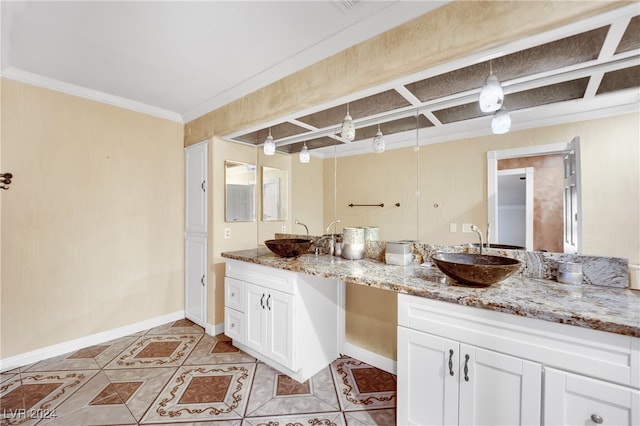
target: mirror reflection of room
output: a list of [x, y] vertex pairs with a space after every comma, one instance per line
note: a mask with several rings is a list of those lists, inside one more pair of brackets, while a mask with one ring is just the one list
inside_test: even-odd
[[256, 220], [256, 209], [255, 205], [256, 191], [256, 168], [255, 164], [251, 164], [232, 161], [225, 161], [225, 221], [228, 222], [251, 222]]
[[287, 196], [288, 186], [287, 188], [288, 177], [287, 170], [270, 167], [262, 166], [262, 221], [282, 221], [287, 220], [287, 204], [288, 206]]

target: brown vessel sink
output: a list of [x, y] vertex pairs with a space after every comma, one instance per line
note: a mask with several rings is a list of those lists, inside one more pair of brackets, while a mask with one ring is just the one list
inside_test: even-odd
[[505, 279], [517, 271], [520, 267], [522, 262], [516, 259], [499, 256], [464, 253], [438, 253], [432, 256], [432, 260], [439, 269], [447, 276], [458, 282], [471, 285], [487, 286], [496, 283]]
[[306, 253], [309, 249], [313, 241], [309, 239], [297, 239], [278, 239], [266, 240], [264, 243], [272, 252], [282, 257], [294, 257]]

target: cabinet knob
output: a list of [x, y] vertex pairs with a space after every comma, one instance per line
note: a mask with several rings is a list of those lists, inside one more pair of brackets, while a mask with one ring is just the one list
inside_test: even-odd
[[235, 297], [235, 293], [232, 292], [231, 295], [231, 297]]
[[601, 424], [603, 423], [603, 419], [600, 415], [593, 413], [590, 417], [593, 422], [597, 424]]
[[233, 323], [231, 323], [231, 328], [235, 328], [235, 324]]

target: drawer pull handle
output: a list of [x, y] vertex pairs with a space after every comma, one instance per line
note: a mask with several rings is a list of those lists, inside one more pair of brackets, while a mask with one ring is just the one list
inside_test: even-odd
[[592, 414], [591, 416], [591, 420], [595, 423], [597, 424], [601, 424], [603, 423], [603, 419], [600, 415], [596, 414]]
[[235, 293], [232, 292], [231, 295], [231, 297], [235, 297]]
[[271, 307], [269, 302], [271, 298], [271, 297], [270, 293], [267, 299], [267, 307], [270, 311], [271, 309]]
[[200, 282], [201, 282], [202, 286], [205, 286], [204, 278], [205, 280], [205, 275], [202, 275]]
[[234, 328], [235, 326], [235, 325], [233, 322], [231, 325], [231, 328]]
[[264, 304], [264, 300], [265, 294], [263, 293], [261, 298], [261, 302], [260, 303], [263, 310], [265, 308]]
[[453, 359], [454, 352], [451, 348], [449, 351], [449, 358], [448, 365], [449, 369], [449, 373], [452, 377], [454, 375], [453, 366], [453, 362], [452, 357]]
[[465, 354], [464, 374], [464, 380], [468, 382], [469, 381], [468, 370], [468, 364], [469, 358], [470, 358], [468, 354]]

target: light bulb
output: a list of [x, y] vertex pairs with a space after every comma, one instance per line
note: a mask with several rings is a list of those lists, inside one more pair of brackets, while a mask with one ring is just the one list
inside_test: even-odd
[[351, 116], [349, 113], [349, 107], [347, 103], [347, 111], [346, 115], [343, 120], [341, 132], [341, 137], [348, 141], [354, 141], [356, 129]]
[[379, 127], [375, 137], [374, 138], [372, 144], [373, 152], [376, 153], [380, 153], [384, 152], [385, 148], [385, 142], [383, 138], [383, 135]]
[[305, 142], [305, 144], [304, 143], [303, 147], [299, 154], [299, 159], [301, 163], [309, 163], [310, 159], [310, 154]]
[[511, 118], [509, 112], [504, 108], [502, 108], [496, 112], [493, 117], [491, 125], [493, 134], [502, 134], [506, 133], [510, 130], [511, 122]]
[[501, 85], [496, 76], [491, 73], [484, 84], [479, 97], [479, 105], [482, 112], [493, 112], [499, 110], [502, 105], [504, 98], [504, 93]]
[[275, 153], [276, 148], [274, 140], [270, 132], [264, 143], [263, 148], [264, 154], [267, 155], [274, 155]]

